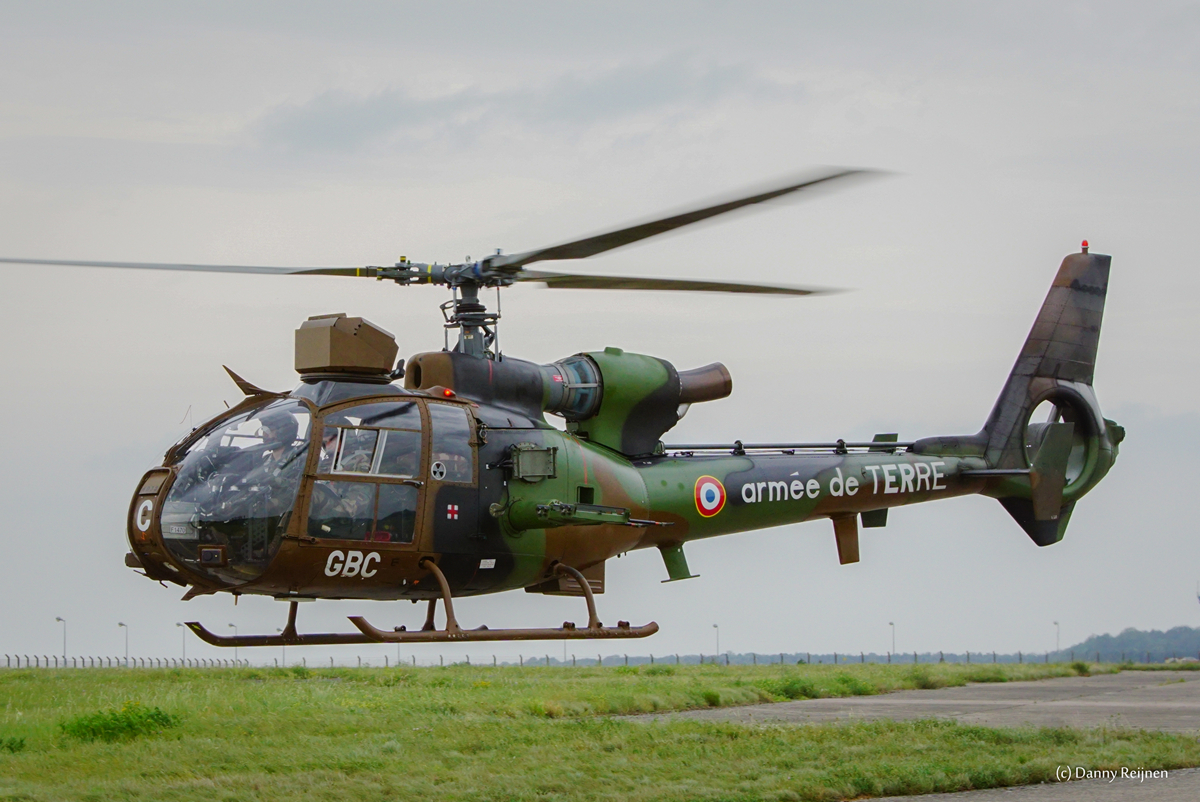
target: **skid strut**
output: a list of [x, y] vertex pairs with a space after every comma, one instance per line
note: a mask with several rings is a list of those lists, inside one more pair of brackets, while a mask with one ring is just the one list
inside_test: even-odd
[[[575, 569], [560, 562], [554, 566], [555, 573], [572, 576], [580, 586], [586, 598], [589, 619], [587, 628], [578, 628], [568, 621], [560, 628], [502, 629], [481, 628], [466, 630], [461, 628], [455, 617], [448, 582], [436, 564], [430, 559], [421, 561], [421, 566], [433, 573], [441, 588], [446, 614], [446, 625], [444, 630], [424, 630], [417, 632], [401, 630], [389, 631], [376, 628], [359, 615], [348, 618], [363, 633], [376, 642], [437, 642], [591, 639], [626, 638], [638, 638], [650, 636], [659, 630], [655, 622], [639, 627], [631, 627], [628, 622], [619, 622], [616, 627], [604, 627], [598, 619], [593, 593], [586, 579]], [[431, 600], [430, 615], [426, 622], [428, 627], [432, 622], [433, 603]]]
[[359, 615], [348, 618], [358, 629], [359, 633], [332, 633], [298, 634], [295, 626], [298, 602], [290, 602], [288, 622], [282, 633], [275, 635], [217, 636], [195, 621], [186, 624], [197, 636], [211, 645], [224, 647], [390, 643], [592, 639], [615, 639], [648, 637], [660, 629], [655, 622], [633, 628], [623, 620], [615, 627], [605, 627], [598, 618], [593, 594], [587, 581], [579, 571], [562, 563], [554, 564], [555, 574], [571, 576], [580, 586], [585, 596], [588, 613], [587, 628], [577, 628], [572, 622], [565, 622], [561, 628], [489, 629], [485, 626], [465, 631], [457, 622], [448, 581], [432, 559], [426, 558], [419, 563], [434, 575], [439, 585], [446, 614], [445, 629], [436, 629], [434, 618], [437, 599], [430, 599], [426, 620], [420, 631], [408, 631], [402, 627], [389, 631], [376, 628]]

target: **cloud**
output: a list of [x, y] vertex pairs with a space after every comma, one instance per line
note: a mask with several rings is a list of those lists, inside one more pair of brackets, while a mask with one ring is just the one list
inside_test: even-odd
[[451, 135], [460, 138], [493, 122], [529, 127], [564, 126], [577, 128], [628, 120], [634, 117], [702, 109], [732, 97], [794, 96], [800, 89], [760, 77], [745, 65], [697, 66], [680, 57], [642, 65], [623, 65], [588, 74], [569, 75], [539, 86], [487, 91], [476, 86], [439, 95], [421, 97], [397, 88], [363, 96], [340, 90], [327, 91], [300, 102], [284, 104], [267, 112], [252, 125], [252, 135], [262, 147], [337, 153], [354, 153], [377, 143], [405, 138], [419, 140]]
[[268, 113], [253, 127], [259, 144], [270, 147], [281, 146], [295, 149], [321, 151], [356, 151], [370, 143], [403, 131], [413, 132], [429, 124], [465, 124], [466, 118], [482, 113], [488, 107], [488, 99], [473, 91], [464, 91], [440, 97], [419, 99], [394, 89], [368, 96], [358, 96], [342, 91], [327, 91], [302, 103], [285, 105]]

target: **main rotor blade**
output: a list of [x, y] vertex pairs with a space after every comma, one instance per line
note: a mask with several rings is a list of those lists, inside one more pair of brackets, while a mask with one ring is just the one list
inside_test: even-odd
[[752, 284], [722, 281], [590, 275], [524, 270], [514, 277], [517, 282], [540, 283], [551, 289], [604, 289], [684, 291], [788, 295], [803, 296], [836, 293], [836, 289], [779, 285]]
[[802, 179], [794, 178], [782, 185], [747, 196], [631, 226], [546, 248], [505, 256], [494, 257], [488, 260], [492, 268], [517, 270], [524, 265], [539, 261], [576, 259], [588, 257], [748, 206], [765, 202], [836, 180], [856, 175], [867, 175], [875, 171], [855, 169], [839, 169], [822, 174], [810, 175]]
[[377, 269], [373, 267], [287, 267], [265, 266], [186, 264], [157, 263], [147, 262], [125, 262], [0, 258], [0, 263], [33, 265], [143, 269], [200, 272], [266, 274], [287, 275], [330, 275], [376, 277]]

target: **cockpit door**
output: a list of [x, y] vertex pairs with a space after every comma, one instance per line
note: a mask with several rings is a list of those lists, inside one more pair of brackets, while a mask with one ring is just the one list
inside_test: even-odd
[[[426, 462], [427, 499], [426, 514], [432, 533], [431, 549], [452, 561], [472, 555], [479, 549], [479, 510], [477, 482], [478, 468], [475, 420], [465, 405], [431, 402], [427, 406], [430, 422], [430, 449]], [[450, 577], [454, 585], [457, 577]]]
[[423, 418], [418, 400], [398, 401], [372, 402], [338, 408], [325, 414], [322, 423], [321, 440], [310, 490], [307, 535], [320, 541], [358, 541], [362, 547], [410, 550], [425, 548], [421, 538], [424, 501], [423, 458]]

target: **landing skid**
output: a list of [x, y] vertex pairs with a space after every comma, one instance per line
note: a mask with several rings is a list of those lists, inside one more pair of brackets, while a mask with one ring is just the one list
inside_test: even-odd
[[468, 630], [462, 628], [455, 617], [449, 585], [444, 575], [433, 560], [425, 559], [420, 564], [432, 572], [439, 584], [446, 613], [446, 627], [439, 631], [434, 624], [436, 599], [430, 600], [426, 622], [420, 631], [408, 631], [403, 626], [390, 631], [376, 628], [359, 615], [348, 618], [359, 629], [359, 633], [332, 633], [298, 634], [295, 626], [298, 602], [290, 602], [288, 622], [283, 631], [278, 635], [217, 636], [195, 621], [185, 624], [201, 639], [214, 646], [225, 647], [389, 643], [596, 639], [619, 639], [648, 637], [660, 629], [655, 621], [637, 628], [622, 620], [616, 627], [605, 627], [598, 619], [593, 594], [587, 581], [577, 569], [559, 563], [554, 566], [555, 573], [571, 575], [583, 590], [586, 600], [589, 620], [586, 629], [566, 621], [561, 628], [489, 629], [485, 626]]
[[211, 632], [198, 622], [188, 622], [184, 624], [195, 634], [204, 641], [214, 646], [226, 647], [309, 645], [361, 644], [379, 642], [360, 633], [331, 633], [299, 634], [296, 630], [296, 621], [298, 602], [292, 601], [289, 607], [288, 622], [281, 634], [274, 635], [220, 636]]

